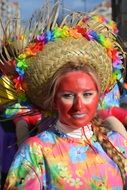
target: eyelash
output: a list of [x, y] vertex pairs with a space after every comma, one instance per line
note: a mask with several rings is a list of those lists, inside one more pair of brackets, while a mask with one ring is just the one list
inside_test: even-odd
[[62, 97], [68, 99], [72, 97], [74, 97], [74, 95], [72, 94], [67, 93], [69, 94], [63, 94]]
[[88, 97], [88, 96], [92, 96], [94, 94], [90, 92], [87, 93], [84, 93], [83, 96]]
[[[69, 93], [65, 93], [67, 94], [63, 94], [62, 97], [68, 99], [74, 97], [76, 95]], [[86, 92], [82, 94], [84, 95], [82, 96], [87, 97], [92, 96], [94, 94], [91, 92]]]

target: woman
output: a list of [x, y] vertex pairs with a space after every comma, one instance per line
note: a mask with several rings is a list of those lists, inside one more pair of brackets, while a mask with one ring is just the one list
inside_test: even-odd
[[118, 150], [122, 148], [127, 152], [127, 148], [125, 145], [125, 140], [121, 135], [111, 131], [106, 137], [106, 131], [97, 120], [95, 115], [100, 95], [100, 89], [93, 73], [84, 64], [80, 63], [67, 63], [63, 69], [62, 67], [62, 75], [60, 71], [56, 75], [54, 81], [54, 87], [52, 96], [50, 98], [50, 102], [46, 102], [49, 104], [53, 101], [53, 108], [58, 111], [59, 117], [57, 123], [48, 130], [28, 140], [19, 151], [16, 159], [13, 163], [12, 168], [6, 184], [5, 189], [12, 189], [15, 187], [23, 189], [62, 189], [84, 189], [104, 188], [108, 189], [115, 188], [123, 188], [122, 176], [124, 182], [125, 178], [124, 167], [124, 162], [122, 159], [126, 158], [126, 152], [123, 156]]
[[[114, 74], [117, 72], [122, 73], [125, 59], [125, 54], [123, 49], [120, 45], [116, 35], [103, 23], [99, 24], [97, 20], [93, 22], [100, 26], [96, 32], [89, 24], [86, 28], [81, 24], [85, 23], [88, 17], [81, 15], [75, 19], [70, 15], [69, 17], [71, 22], [65, 19], [61, 24], [56, 26], [55, 21], [50, 18], [48, 25], [46, 24], [41, 34], [34, 38], [17, 60], [17, 70], [19, 70], [19, 58], [26, 63], [27, 67], [24, 78], [20, 83], [32, 103], [42, 109], [47, 116], [51, 114], [55, 115], [56, 120], [49, 128], [36, 136], [30, 138], [19, 148], [11, 167], [5, 185], [5, 190], [22, 189], [35, 189], [39, 190], [44, 189], [81, 189], [127, 189], [126, 179], [127, 139], [118, 133], [113, 131], [109, 131], [104, 128], [103, 124], [97, 115], [97, 107], [101, 96], [112, 88], [119, 76]], [[95, 18], [89, 17], [90, 21]], [[53, 11], [57, 12], [55, 7]], [[56, 18], [56, 14], [52, 19]], [[105, 30], [101, 30], [102, 26]], [[19, 72], [19, 78], [21, 72]]]

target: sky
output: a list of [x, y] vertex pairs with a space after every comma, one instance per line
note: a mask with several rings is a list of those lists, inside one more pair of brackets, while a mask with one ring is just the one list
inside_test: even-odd
[[[93, 8], [97, 5], [101, 3], [104, 0], [61, 0], [64, 4], [64, 8], [69, 10], [86, 11], [91, 10]], [[21, 17], [24, 21], [25, 20], [29, 19], [33, 12], [38, 9], [43, 5], [44, 0], [10, 0], [13, 2], [17, 1], [17, 3], [18, 1], [21, 8]], [[53, 3], [53, 0], [52, 1]]]

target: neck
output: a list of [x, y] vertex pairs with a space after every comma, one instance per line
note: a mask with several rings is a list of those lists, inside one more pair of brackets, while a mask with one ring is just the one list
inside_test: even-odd
[[58, 120], [56, 126], [57, 130], [58, 130], [62, 132], [67, 134], [67, 135], [71, 137], [80, 138], [84, 137], [89, 139], [92, 135], [93, 134], [91, 126], [91, 124], [89, 124], [85, 126], [81, 127], [77, 129], [74, 129], [69, 126], [64, 124], [59, 121]]

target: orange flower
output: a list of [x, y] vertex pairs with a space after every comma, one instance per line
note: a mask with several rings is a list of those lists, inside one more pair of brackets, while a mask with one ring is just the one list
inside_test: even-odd
[[32, 56], [36, 55], [40, 50], [41, 52], [44, 46], [44, 42], [37, 42], [33, 44], [31, 44], [26, 48], [26, 52], [23, 52], [28, 56]]
[[78, 32], [78, 30], [74, 28], [70, 28], [69, 31], [70, 36], [75, 38], [79, 38], [83, 36]]

